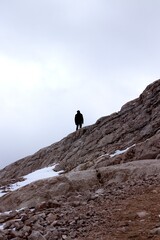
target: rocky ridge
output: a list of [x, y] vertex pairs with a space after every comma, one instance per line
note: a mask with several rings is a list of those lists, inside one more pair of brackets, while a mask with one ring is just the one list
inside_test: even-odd
[[[1, 188], [18, 181], [23, 180], [23, 176], [38, 169], [57, 163], [57, 171], [63, 169], [64, 173], [57, 177], [37, 181], [16, 191], [11, 192], [0, 198], [0, 222], [2, 226], [0, 233], [0, 239], [72, 239], [145, 239], [149, 238], [158, 239], [160, 231], [159, 216], [159, 210], [152, 207], [153, 203], [158, 204], [158, 197], [160, 194], [159, 184], [160, 178], [160, 81], [159, 79], [148, 86], [138, 98], [129, 102], [122, 107], [120, 111], [99, 119], [95, 124], [81, 129], [76, 132], [72, 133], [60, 141], [10, 165], [0, 171]], [[146, 198], [152, 199], [147, 203]], [[148, 229], [144, 228], [148, 225]]]

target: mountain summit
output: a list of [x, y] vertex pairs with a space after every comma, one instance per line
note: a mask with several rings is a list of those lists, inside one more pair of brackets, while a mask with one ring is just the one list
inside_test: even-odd
[[[47, 239], [45, 240], [68, 239], [86, 240], [97, 239], [107, 240], [114, 239], [146, 239], [150, 237], [156, 238], [160, 231], [157, 225], [159, 216], [158, 209], [152, 209], [152, 205], [156, 206], [160, 192], [159, 186], [160, 178], [160, 80], [157, 80], [146, 87], [146, 88], [139, 97], [125, 104], [120, 111], [98, 119], [95, 124], [83, 128], [70, 134], [60, 141], [42, 149], [34, 154], [9, 165], [0, 171], [1, 190], [0, 205], [0, 222], [2, 225], [0, 232], [0, 239]], [[13, 190], [11, 186], [24, 182], [29, 174], [33, 174], [41, 169], [41, 176]], [[43, 169], [49, 169], [58, 173], [55, 175], [50, 175], [44, 179], [43, 176]], [[11, 211], [9, 214], [4, 211]]]

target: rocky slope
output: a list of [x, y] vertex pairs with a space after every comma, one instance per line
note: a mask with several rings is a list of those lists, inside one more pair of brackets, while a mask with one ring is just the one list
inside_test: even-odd
[[[159, 153], [159, 142], [156, 138], [160, 129], [160, 80], [157, 80], [146, 88], [142, 94], [136, 99], [124, 105], [119, 112], [114, 113], [109, 116], [103, 117], [94, 124], [90, 126], [82, 128], [82, 129], [69, 135], [60, 141], [48, 147], [42, 149], [33, 155], [20, 160], [12, 164], [0, 171], [0, 179], [2, 183], [4, 179], [12, 180], [15, 178], [20, 177], [32, 171], [54, 163], [59, 163], [66, 172], [76, 169], [85, 170], [97, 166], [111, 165], [118, 162], [124, 162], [139, 159], [146, 159], [151, 158], [155, 159]], [[114, 154], [116, 150], [123, 150], [129, 148], [125, 156], [112, 157], [112, 154]], [[104, 161], [104, 164], [100, 163]]]
[[[0, 171], [0, 186], [4, 188], [9, 184], [22, 180], [24, 175], [41, 168], [58, 163], [57, 170], [63, 169], [64, 173], [57, 177], [50, 178], [46, 180], [40, 180], [13, 192], [11, 192], [0, 198], [0, 212], [12, 210], [10, 213], [1, 213], [0, 220], [4, 227], [0, 233], [0, 239], [45, 239], [47, 240], [54, 239], [145, 239], [149, 238], [158, 239], [160, 233], [158, 199], [160, 192], [159, 185], [160, 179], [160, 80], [158, 80], [148, 86], [138, 98], [125, 104], [120, 111], [99, 119], [95, 124], [81, 129], [76, 132], [72, 133], [60, 141], [10, 165]], [[156, 207], [152, 207], [154, 203]]]

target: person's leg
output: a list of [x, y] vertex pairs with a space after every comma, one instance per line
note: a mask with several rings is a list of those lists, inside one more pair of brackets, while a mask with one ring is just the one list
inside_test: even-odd
[[78, 129], [78, 125], [76, 125], [76, 132]]
[[80, 127], [81, 129], [82, 125], [80, 122]]

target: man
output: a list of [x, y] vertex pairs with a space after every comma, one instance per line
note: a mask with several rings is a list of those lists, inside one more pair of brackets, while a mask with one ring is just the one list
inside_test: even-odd
[[76, 116], [75, 114], [75, 118], [76, 130], [77, 131], [79, 127], [81, 128], [84, 121], [83, 116], [78, 109]]

